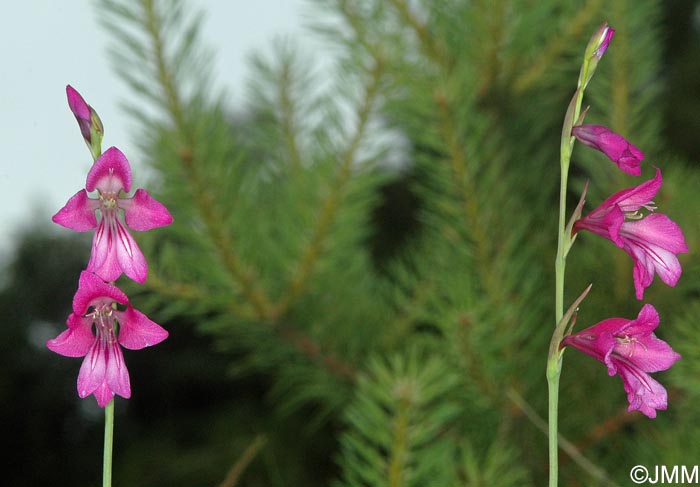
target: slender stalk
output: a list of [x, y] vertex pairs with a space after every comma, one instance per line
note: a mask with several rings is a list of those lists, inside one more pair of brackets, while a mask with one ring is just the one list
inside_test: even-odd
[[112, 471], [112, 458], [113, 442], [114, 420], [114, 399], [112, 399], [105, 408], [105, 430], [104, 441], [103, 464], [103, 487], [111, 487]]
[[557, 253], [555, 261], [555, 319], [557, 324], [550, 349], [547, 365], [548, 397], [548, 413], [549, 421], [548, 425], [549, 441], [549, 487], [556, 487], [558, 483], [558, 406], [559, 384], [562, 362], [562, 358], [558, 349], [563, 333], [562, 319], [564, 315], [564, 289], [566, 262], [566, 256], [572, 242], [571, 236], [567, 230], [566, 219], [566, 199], [568, 183], [568, 175], [573, 144], [571, 130], [580, 113], [582, 102], [583, 90], [580, 85], [572, 99], [567, 111], [562, 130], [560, 150], [560, 164], [561, 168], [558, 225]]

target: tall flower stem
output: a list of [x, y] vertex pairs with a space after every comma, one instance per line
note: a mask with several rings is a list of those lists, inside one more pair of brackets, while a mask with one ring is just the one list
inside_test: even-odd
[[114, 420], [114, 399], [112, 399], [105, 408], [105, 428], [104, 441], [103, 464], [103, 487], [111, 487], [112, 471], [112, 456], [113, 442]]
[[572, 243], [571, 233], [566, 224], [566, 203], [569, 168], [574, 139], [570, 133], [575, 121], [579, 118], [584, 90], [579, 86], [572, 99], [567, 111], [562, 130], [560, 150], [560, 165], [561, 169], [558, 226], [557, 253], [555, 261], [555, 319], [557, 324], [550, 348], [547, 365], [546, 373], [548, 384], [548, 405], [549, 463], [550, 467], [549, 486], [554, 487], [558, 486], [558, 406], [559, 384], [562, 362], [562, 358], [559, 352], [559, 344], [563, 338], [564, 296], [564, 289], [566, 262], [566, 257]]

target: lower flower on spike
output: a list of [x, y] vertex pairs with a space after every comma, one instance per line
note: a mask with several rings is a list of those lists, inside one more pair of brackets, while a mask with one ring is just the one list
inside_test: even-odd
[[665, 388], [658, 382], [650, 377], [648, 373], [666, 370], [682, 357], [667, 344], [654, 335], [653, 331], [659, 324], [659, 316], [653, 305], [645, 304], [635, 320], [620, 318], [610, 318], [577, 333], [567, 336], [562, 342], [562, 346], [571, 346], [593, 357], [606, 365], [610, 376], [619, 375], [623, 381], [629, 404], [629, 411], [638, 410], [650, 418], [656, 418], [656, 410], [665, 410], [667, 406], [667, 394]]
[[[83, 398], [93, 394], [97, 400], [99, 407], [105, 407], [116, 394], [128, 399], [132, 395], [128, 371], [124, 362], [121, 346], [134, 350], [160, 343], [168, 337], [168, 332], [130, 305], [127, 296], [115, 286], [106, 283], [93, 273], [83, 271], [80, 277], [78, 290], [73, 299], [73, 312], [67, 319], [68, 328], [56, 338], [48, 341], [46, 345], [51, 350], [62, 355], [72, 357], [85, 357], [77, 381], [78, 395]], [[115, 309], [115, 303], [125, 309]]]

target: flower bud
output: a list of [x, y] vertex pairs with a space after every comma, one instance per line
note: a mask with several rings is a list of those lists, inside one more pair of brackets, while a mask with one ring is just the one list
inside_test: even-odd
[[598, 28], [589, 41], [585, 51], [583, 64], [581, 69], [581, 73], [579, 79], [579, 85], [585, 88], [595, 72], [598, 62], [606, 51], [615, 32], [606, 22]]
[[97, 159], [101, 153], [101, 142], [104, 131], [102, 123], [96, 111], [89, 105], [85, 101], [78, 91], [69, 85], [67, 85], [66, 90], [69, 107], [77, 120], [81, 133], [93, 156], [93, 159]]
[[604, 126], [596, 125], [579, 125], [572, 128], [572, 135], [585, 145], [592, 147], [602, 152], [623, 171], [628, 174], [637, 176], [641, 175], [640, 161], [644, 159], [644, 154], [635, 146], [628, 141], [622, 136], [613, 132]]

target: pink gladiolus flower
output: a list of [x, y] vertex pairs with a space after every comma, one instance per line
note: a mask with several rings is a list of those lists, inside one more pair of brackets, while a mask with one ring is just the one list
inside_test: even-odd
[[[131, 396], [130, 380], [120, 345], [128, 349], [135, 350], [160, 343], [168, 337], [168, 332], [152, 321], [145, 315], [131, 306], [126, 295], [116, 287], [104, 282], [98, 276], [84, 270], [80, 276], [78, 290], [73, 298], [72, 311], [67, 320], [68, 329], [62, 332], [57, 338], [49, 340], [46, 344], [49, 349], [59, 354], [70, 357], [85, 357], [79, 372], [77, 383], [78, 394], [82, 399], [93, 393], [100, 407], [105, 407], [116, 394], [126, 398]], [[122, 310], [113, 308], [114, 302], [121, 306]]]
[[644, 155], [640, 150], [630, 143], [622, 136], [611, 131], [606, 127], [598, 125], [581, 125], [573, 127], [572, 134], [581, 142], [602, 152], [611, 160], [618, 165], [621, 170], [626, 173], [637, 176], [641, 174], [640, 161], [644, 159]]
[[659, 315], [652, 305], [646, 303], [635, 320], [619, 318], [610, 318], [582, 331], [566, 337], [562, 342], [562, 346], [571, 346], [593, 357], [606, 365], [610, 376], [619, 375], [623, 381], [629, 404], [628, 411], [639, 410], [650, 418], [656, 417], [656, 410], [665, 410], [667, 406], [667, 393], [662, 385], [650, 377], [647, 373], [666, 370], [682, 357], [667, 344], [654, 335], [653, 331], [659, 324]]
[[634, 260], [633, 276], [637, 299], [643, 299], [644, 289], [650, 285], [656, 272], [663, 282], [670, 286], [675, 286], [681, 274], [682, 270], [676, 255], [688, 251], [684, 236], [679, 226], [665, 215], [656, 213], [644, 216], [639, 212], [643, 208], [651, 212], [655, 210], [652, 199], [661, 187], [662, 179], [660, 170], [656, 168], [656, 177], [635, 187], [626, 189], [612, 195], [597, 208], [574, 224], [573, 233], [585, 229], [610, 240], [629, 254]]
[[[87, 177], [86, 188], [77, 192], [52, 219], [56, 223], [68, 228], [81, 232], [97, 228], [93, 240], [91, 256], [86, 270], [96, 274], [105, 281], [114, 281], [123, 273], [135, 281], [141, 283], [145, 282], [147, 275], [147, 263], [143, 254], [119, 217], [119, 209], [123, 210], [126, 225], [135, 230], [142, 231], [170, 224], [173, 220], [167, 209], [142, 189], [138, 189], [131, 198], [119, 195], [129, 192], [131, 187], [131, 171], [129, 163], [124, 154], [115, 147], [111, 147], [96, 160]], [[98, 198], [89, 198], [87, 192], [98, 191]], [[99, 210], [101, 217], [98, 225], [95, 210]]]

